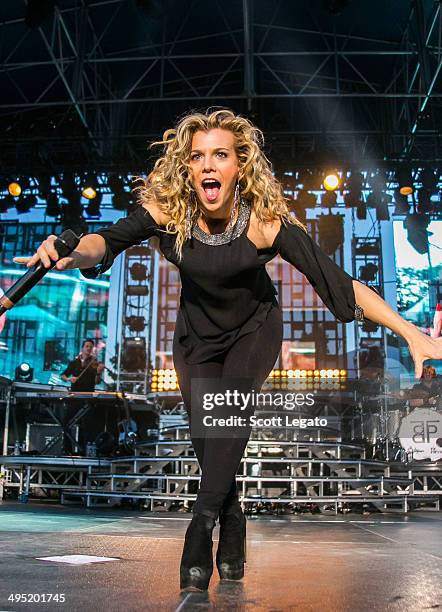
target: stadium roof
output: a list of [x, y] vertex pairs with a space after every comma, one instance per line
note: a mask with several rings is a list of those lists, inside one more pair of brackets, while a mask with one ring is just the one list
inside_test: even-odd
[[186, 0], [3, 0], [0, 9], [1, 46], [0, 51], [0, 160], [3, 172], [25, 167], [30, 171], [73, 169], [143, 169], [149, 161], [148, 143], [156, 139], [184, 113], [223, 105], [250, 117], [265, 133], [269, 153], [276, 166], [307, 165], [332, 159], [341, 164], [374, 164], [384, 159], [438, 162], [441, 158], [441, 106], [442, 26], [441, 3], [433, 0], [274, 0]]

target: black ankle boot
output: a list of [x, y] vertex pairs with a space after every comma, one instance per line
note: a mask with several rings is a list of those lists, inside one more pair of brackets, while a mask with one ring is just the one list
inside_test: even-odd
[[246, 561], [246, 519], [240, 507], [234, 511], [225, 513], [221, 512], [219, 517], [220, 527], [219, 541], [216, 559], [217, 568], [221, 579], [240, 580], [244, 575], [244, 564]]
[[185, 589], [191, 587], [201, 590], [207, 590], [213, 570], [212, 541], [212, 532], [215, 525], [215, 519], [200, 513], [194, 514], [186, 533], [184, 546], [180, 568], [180, 588]]

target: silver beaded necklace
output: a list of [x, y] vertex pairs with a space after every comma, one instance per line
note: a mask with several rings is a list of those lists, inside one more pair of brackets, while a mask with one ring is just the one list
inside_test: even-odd
[[239, 206], [238, 215], [236, 223], [232, 226], [230, 222], [225, 231], [217, 234], [209, 234], [203, 231], [195, 221], [192, 227], [192, 236], [201, 242], [213, 246], [218, 246], [226, 244], [240, 236], [244, 230], [250, 217], [250, 206], [242, 199], [240, 199]]

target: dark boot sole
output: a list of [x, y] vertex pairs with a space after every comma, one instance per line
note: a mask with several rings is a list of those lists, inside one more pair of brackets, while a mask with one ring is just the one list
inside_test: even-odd
[[204, 588], [199, 587], [197, 586], [190, 585], [186, 586], [181, 586], [180, 589], [183, 592], [194, 592], [199, 593], [204, 592], [208, 590], [208, 587]]

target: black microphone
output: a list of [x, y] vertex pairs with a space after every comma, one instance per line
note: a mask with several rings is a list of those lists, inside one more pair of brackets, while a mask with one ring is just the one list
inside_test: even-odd
[[[40, 262], [22, 276], [0, 299], [0, 316], [10, 309], [44, 277], [44, 275], [56, 265], [57, 261], [51, 261], [51, 265], [48, 269]], [[71, 230], [67, 228], [54, 242], [54, 246], [60, 258], [66, 257], [78, 246], [81, 236], [79, 237]]]

